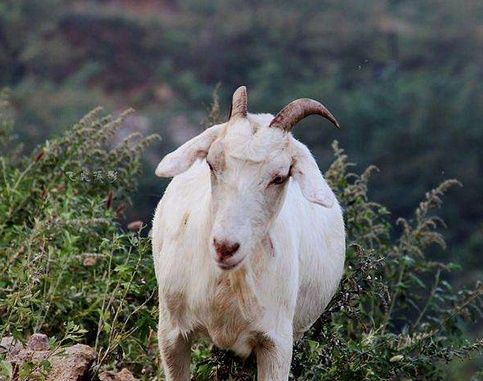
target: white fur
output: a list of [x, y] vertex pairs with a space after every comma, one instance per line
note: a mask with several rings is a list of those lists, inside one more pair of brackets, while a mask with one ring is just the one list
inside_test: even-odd
[[[153, 254], [159, 289], [160, 318], [159, 323], [159, 342], [167, 380], [189, 381], [190, 339], [199, 334], [209, 337], [217, 346], [232, 350], [246, 358], [253, 350], [257, 356], [258, 380], [288, 380], [293, 340], [300, 337], [319, 317], [335, 292], [342, 276], [345, 254], [345, 233], [341, 209], [333, 193], [323, 178], [309, 150], [289, 134], [268, 126], [273, 117], [269, 114], [249, 115], [245, 118], [212, 127], [165, 157], [156, 170], [159, 176], [174, 176], [156, 210], [153, 225]], [[214, 239], [240, 243], [240, 249], [226, 262], [236, 267], [224, 272], [215, 262]], [[287, 174], [292, 165], [291, 177], [282, 185], [271, 184], [273, 176]], [[207, 160], [216, 168], [211, 175]]]

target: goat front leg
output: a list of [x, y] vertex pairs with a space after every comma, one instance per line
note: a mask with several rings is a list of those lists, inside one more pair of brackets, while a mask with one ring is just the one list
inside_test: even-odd
[[158, 339], [162, 362], [166, 381], [190, 381], [191, 343], [191, 338], [182, 335], [179, 329], [166, 327], [160, 323], [158, 331]]
[[293, 344], [292, 330], [290, 329], [282, 334], [263, 334], [255, 349], [255, 352], [257, 360], [257, 371], [258, 375], [257, 379], [260, 381], [287, 381], [289, 377], [292, 356]]

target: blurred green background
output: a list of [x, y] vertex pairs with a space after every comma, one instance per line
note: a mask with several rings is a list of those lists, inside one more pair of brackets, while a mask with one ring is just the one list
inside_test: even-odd
[[452, 1], [420, 0], [323, 1], [183, 0], [98, 0], [1, 0], [0, 5], [0, 88], [9, 87], [17, 124], [16, 135], [28, 151], [47, 138], [57, 135], [97, 104], [117, 113], [132, 105], [138, 112], [127, 121], [116, 140], [133, 131], [159, 133], [164, 140], [146, 154], [144, 174], [125, 221], [140, 219], [148, 223], [167, 182], [154, 177], [155, 165], [165, 153], [201, 131], [217, 84], [223, 113], [227, 111], [231, 92], [242, 83], [248, 86], [250, 111], [275, 113], [290, 100], [300, 97], [311, 97], [323, 101], [343, 125], [339, 132], [318, 118], [309, 118], [296, 128], [295, 134], [310, 147], [324, 171], [332, 159], [331, 142], [336, 138], [352, 159], [362, 167], [372, 163], [380, 169], [372, 186], [372, 198], [388, 206], [395, 217], [407, 216], [426, 191], [446, 178], [458, 178], [464, 186], [451, 192], [441, 213], [448, 224], [446, 234], [451, 247], [446, 259], [463, 264], [465, 276], [461, 283], [482, 279], [483, 217], [483, 90], [483, 2], [479, 0]]

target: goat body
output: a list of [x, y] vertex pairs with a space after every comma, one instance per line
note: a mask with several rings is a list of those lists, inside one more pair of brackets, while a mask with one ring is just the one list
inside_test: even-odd
[[[254, 239], [248, 244], [242, 241], [240, 251], [247, 246], [250, 253], [227, 271], [213, 264], [213, 231], [224, 227], [217, 227], [216, 216], [220, 209], [229, 215], [228, 207], [218, 206], [214, 193], [214, 176], [205, 158], [206, 152], [203, 156], [192, 159], [186, 169], [173, 178], [158, 205], [154, 216], [152, 237], [154, 261], [159, 290], [159, 344], [167, 380], [190, 380], [190, 349], [193, 338], [199, 335], [208, 337], [217, 347], [232, 350], [244, 358], [254, 352], [257, 358], [259, 380], [288, 380], [293, 344], [319, 317], [336, 291], [342, 275], [345, 256], [345, 232], [341, 209], [330, 189], [325, 190], [333, 201], [330, 207], [321, 206], [322, 202], [311, 202], [309, 192], [297, 181], [294, 173], [277, 190], [278, 206], [265, 222], [266, 228], [259, 226], [260, 236], [251, 233], [246, 240]], [[273, 116], [267, 114], [260, 116], [248, 114], [251, 131], [265, 129]], [[227, 154], [223, 161], [227, 169], [239, 164], [237, 176], [241, 177], [249, 164]], [[225, 151], [230, 151], [230, 133], [225, 126], [216, 131], [217, 137], [209, 141], [208, 150], [214, 139], [225, 139]], [[309, 151], [291, 136], [291, 145], [304, 152]], [[250, 210], [251, 206], [241, 199], [239, 208]], [[238, 236], [236, 225], [228, 230], [232, 236]], [[234, 218], [242, 230], [245, 222]], [[236, 202], [231, 202], [230, 209], [237, 208]], [[251, 225], [261, 222], [261, 218], [255, 219]], [[286, 151], [288, 142], [280, 145]]]

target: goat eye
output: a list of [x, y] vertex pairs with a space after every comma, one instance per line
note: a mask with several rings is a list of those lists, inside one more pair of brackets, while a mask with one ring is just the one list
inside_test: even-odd
[[287, 178], [279, 175], [275, 177], [271, 182], [271, 184], [281, 184], [285, 182], [286, 179]]
[[214, 169], [211, 163], [207, 161], [208, 167], [209, 165], [210, 171], [212, 171], [213, 173]]

